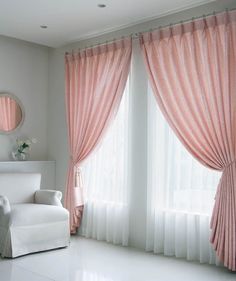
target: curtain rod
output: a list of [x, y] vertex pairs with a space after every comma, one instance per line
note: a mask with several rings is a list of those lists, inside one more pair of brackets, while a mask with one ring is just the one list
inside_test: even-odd
[[[89, 46], [85, 46], [84, 48], [78, 48], [79, 51], [83, 51], [84, 50], [93, 48], [97, 46], [100, 46], [105, 45], [109, 43], [111, 43], [115, 41], [125, 39], [125, 38], [138, 39], [142, 33], [151, 32], [160, 29], [164, 29], [171, 26], [171, 27], [175, 26], [179, 24], [187, 23], [198, 19], [204, 18], [215, 15], [225, 12], [228, 12], [236, 10], [236, 8], [229, 9], [227, 8], [223, 11], [215, 12], [214, 10], [213, 12], [205, 15], [205, 14], [187, 19], [165, 25], [161, 25], [157, 27], [149, 28], [148, 30], [144, 30], [142, 31], [129, 34], [130, 35], [121, 36], [118, 38], [114, 38], [110, 40], [106, 40], [106, 41], [100, 43], [100, 42], [93, 44]], [[65, 52], [65, 54], [69, 54], [69, 52]]]

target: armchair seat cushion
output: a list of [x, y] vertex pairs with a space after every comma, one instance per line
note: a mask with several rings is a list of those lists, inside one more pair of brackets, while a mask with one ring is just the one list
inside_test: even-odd
[[11, 211], [9, 221], [9, 226], [22, 226], [37, 225], [41, 224], [54, 223], [64, 221], [68, 221], [69, 215], [68, 211], [65, 209], [57, 206], [38, 204], [12, 204], [11, 207]]

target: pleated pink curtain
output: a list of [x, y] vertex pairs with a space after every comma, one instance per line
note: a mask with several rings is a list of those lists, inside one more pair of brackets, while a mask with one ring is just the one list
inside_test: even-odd
[[15, 129], [15, 128], [19, 122], [20, 118], [19, 120], [16, 119], [20, 117], [18, 115], [18, 111], [19, 111], [17, 107], [18, 107], [17, 103], [11, 98], [6, 96], [2, 96], [1, 98], [0, 96], [0, 130], [6, 131], [7, 132], [12, 130]]
[[[81, 175], [78, 169], [82, 161], [88, 157], [103, 137], [109, 125], [117, 112], [125, 87], [130, 68], [131, 54], [131, 39], [127, 38], [110, 44], [100, 46], [82, 51], [78, 53], [66, 54], [65, 59], [66, 98], [67, 118], [69, 137], [69, 144], [71, 157], [68, 171], [67, 184], [65, 196], [65, 205], [70, 213], [70, 223], [71, 233], [75, 233], [80, 223], [81, 215], [80, 201], [81, 181]], [[75, 183], [75, 173], [77, 169], [78, 173], [78, 184]]]
[[236, 139], [236, 11], [219, 14], [191, 22], [144, 34], [140, 38], [142, 51], [155, 97], [164, 115], [178, 137], [193, 156], [206, 166], [223, 172], [218, 188], [211, 223], [212, 232], [211, 241], [218, 256], [230, 270], [236, 270]]

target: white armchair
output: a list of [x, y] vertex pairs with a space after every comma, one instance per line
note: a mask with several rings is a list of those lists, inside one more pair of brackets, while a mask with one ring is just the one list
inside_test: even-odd
[[50, 190], [40, 190], [41, 174], [20, 173], [4, 174], [0, 174], [0, 253], [2, 257], [16, 257], [30, 253], [68, 246], [70, 241], [69, 224], [69, 214], [67, 210], [62, 207], [61, 201], [62, 195], [60, 191]]

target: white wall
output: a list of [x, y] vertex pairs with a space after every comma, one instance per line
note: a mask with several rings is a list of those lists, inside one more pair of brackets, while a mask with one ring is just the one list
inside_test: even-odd
[[25, 120], [22, 127], [16, 132], [10, 135], [0, 135], [0, 161], [10, 160], [9, 154], [12, 148], [12, 146], [17, 136], [31, 137], [35, 137], [38, 139], [38, 143], [32, 147], [31, 155], [31, 159], [36, 160], [47, 160], [47, 135], [48, 89], [48, 48], [18, 40], [2, 36], [0, 36], [0, 92], [8, 92], [13, 94], [19, 98], [23, 105], [25, 110]]
[[[84, 41], [71, 44], [64, 47], [51, 50], [49, 58], [49, 124], [49, 158], [55, 159], [57, 164], [56, 169], [56, 186], [64, 191], [68, 158], [68, 153], [67, 132], [65, 118], [64, 91], [64, 52], [98, 43], [132, 33], [150, 29], [151, 28], [176, 22], [205, 14], [224, 10], [226, 7], [231, 8], [236, 6], [235, 0], [219, 1], [171, 15], [151, 21], [95, 38], [89, 39]], [[144, 249], [145, 245], [146, 207], [146, 152], [141, 148], [145, 146], [146, 138], [146, 110], [147, 100], [145, 88], [146, 87], [145, 80], [141, 77], [145, 77], [145, 73], [134, 72], [135, 80], [140, 81], [135, 86], [135, 96], [133, 96], [133, 104], [135, 109], [134, 113], [133, 134], [135, 141], [133, 144], [133, 150], [139, 153], [134, 153], [132, 172], [135, 176], [132, 185], [132, 195], [130, 223], [130, 245], [135, 247]], [[140, 60], [136, 60], [136, 63], [142, 63], [138, 48], [135, 46], [134, 56], [140, 56]]]
[[49, 159], [56, 160], [56, 187], [64, 193], [66, 179], [67, 165], [69, 157], [67, 137], [67, 132], [65, 110], [64, 87], [64, 54], [61, 50], [54, 49], [50, 51], [49, 60], [49, 100], [48, 124], [49, 128], [48, 135], [48, 155]]

